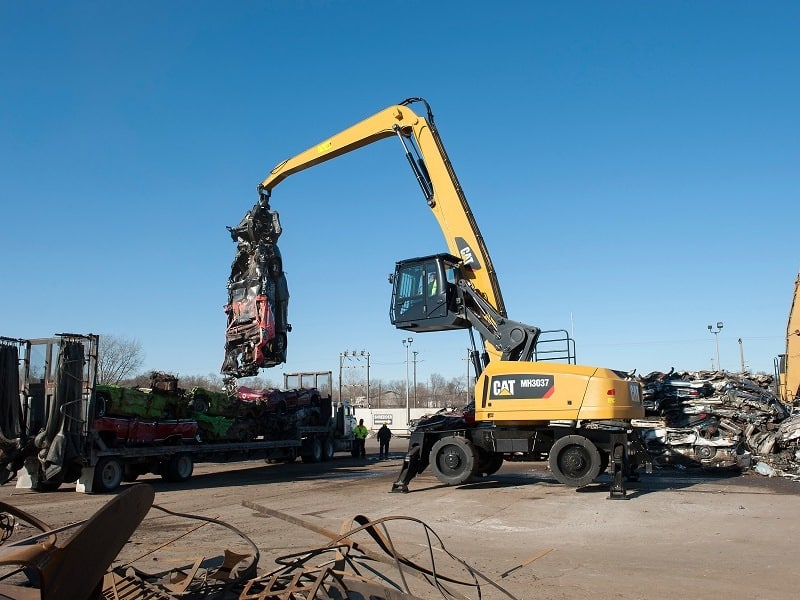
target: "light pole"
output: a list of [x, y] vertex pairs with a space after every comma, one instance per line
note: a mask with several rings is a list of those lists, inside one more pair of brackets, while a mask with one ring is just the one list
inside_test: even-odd
[[409, 352], [412, 341], [413, 343], [413, 338], [409, 337], [402, 340], [403, 345], [406, 350], [406, 405], [407, 427], [410, 422], [410, 393], [409, 370]]
[[723, 327], [723, 322], [716, 322], [716, 331], [711, 324], [707, 326], [708, 330], [713, 334], [715, 338], [716, 358], [716, 371], [722, 371], [721, 367], [719, 355], [718, 334]]
[[418, 351], [413, 351], [413, 378], [414, 400], [414, 408], [418, 408], [417, 399], [417, 359]]

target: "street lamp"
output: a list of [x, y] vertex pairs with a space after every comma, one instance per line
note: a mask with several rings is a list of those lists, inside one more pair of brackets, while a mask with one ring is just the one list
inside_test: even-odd
[[413, 351], [413, 379], [414, 399], [414, 403], [413, 401], [414, 408], [418, 408], [417, 397], [417, 355], [420, 353], [417, 351]]
[[711, 324], [707, 326], [708, 330], [715, 336], [716, 359], [717, 365], [717, 371], [722, 371], [721, 367], [719, 355], [718, 334], [723, 327], [723, 322], [716, 322], [716, 331]]
[[403, 345], [406, 350], [406, 405], [407, 427], [410, 422], [410, 393], [409, 370], [409, 354], [410, 346], [413, 341], [413, 338], [409, 337], [402, 340]]

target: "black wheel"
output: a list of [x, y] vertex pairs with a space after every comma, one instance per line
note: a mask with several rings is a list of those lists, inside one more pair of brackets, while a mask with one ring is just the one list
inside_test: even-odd
[[120, 484], [123, 477], [123, 468], [121, 462], [116, 457], [101, 457], [95, 467], [93, 482], [93, 491], [100, 492], [113, 492]]
[[447, 437], [441, 439], [434, 444], [430, 456], [430, 462], [434, 475], [443, 483], [450, 485], [460, 485], [470, 480], [474, 473], [476, 466], [476, 452], [472, 444], [464, 438], [456, 437]]
[[306, 463], [313, 463], [320, 462], [323, 457], [323, 449], [321, 441], [317, 438], [314, 438], [310, 443], [307, 453], [302, 454], [302, 460]]
[[566, 485], [574, 487], [581, 487], [590, 483], [599, 475], [602, 461], [599, 449], [587, 438], [577, 435], [569, 435], [558, 439], [551, 448], [549, 458], [549, 467], [558, 481]]
[[600, 466], [600, 474], [605, 473], [609, 467], [610, 461], [610, 457], [609, 453], [603, 450], [599, 450], [600, 454], [601, 461]]
[[183, 482], [188, 480], [191, 476], [193, 472], [193, 460], [189, 454], [183, 454], [179, 453], [170, 457], [161, 473], [163, 480], [171, 482]]
[[694, 446], [694, 452], [696, 457], [701, 460], [707, 460], [713, 458], [717, 452], [717, 448], [713, 446], [702, 445]]
[[193, 398], [190, 402], [188, 406], [189, 410], [199, 413], [206, 414], [209, 409], [209, 405], [208, 401], [204, 398]]
[[49, 492], [56, 491], [60, 486], [62, 482], [57, 480], [53, 481], [38, 480], [32, 487], [33, 490], [39, 492]]
[[333, 440], [327, 437], [322, 443], [322, 460], [325, 461], [330, 460], [334, 457], [335, 449]]
[[123, 467], [123, 473], [122, 480], [126, 482], [135, 482], [141, 473], [140, 469], [136, 465], [126, 464]]
[[475, 471], [475, 475], [484, 477], [489, 476], [497, 472], [503, 464], [503, 459], [502, 455], [490, 453], [476, 448], [477, 465]]
[[109, 399], [104, 393], [96, 393], [95, 396], [94, 410], [94, 414], [95, 418], [100, 418], [105, 417], [108, 413], [111, 407], [110, 397]]

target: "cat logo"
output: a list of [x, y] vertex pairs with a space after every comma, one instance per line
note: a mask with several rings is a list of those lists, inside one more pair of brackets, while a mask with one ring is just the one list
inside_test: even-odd
[[641, 404], [640, 387], [639, 383], [629, 382], [629, 390], [632, 404]]
[[554, 376], [547, 374], [529, 374], [524, 375], [508, 375], [491, 378], [491, 386], [489, 390], [489, 399], [544, 399], [552, 397], [554, 390]]
[[515, 380], [508, 380], [506, 379], [502, 380], [498, 379], [492, 381], [492, 395], [496, 397], [507, 396], [513, 396], [514, 394]]
[[456, 237], [455, 240], [463, 265], [470, 268], [475, 271], [481, 268], [480, 262], [478, 260], [469, 244], [461, 237]]

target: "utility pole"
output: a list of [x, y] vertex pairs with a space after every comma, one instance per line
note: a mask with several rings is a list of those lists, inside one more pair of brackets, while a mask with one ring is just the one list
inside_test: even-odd
[[744, 374], [746, 373], [745, 363], [743, 349], [743, 343], [741, 338], [738, 338], [739, 349], [740, 351], [740, 355], [741, 373]]
[[[339, 399], [342, 400], [343, 373], [343, 369], [354, 368], [366, 368], [366, 398], [367, 406], [371, 405], [370, 382], [370, 353], [364, 350], [359, 351], [354, 350], [339, 353]], [[367, 364], [361, 364], [363, 360]], [[353, 395], [351, 390], [351, 401]]]
[[402, 340], [403, 345], [406, 350], [406, 407], [407, 427], [410, 423], [410, 393], [409, 370], [409, 354], [410, 346], [413, 341], [413, 338], [409, 337]]

